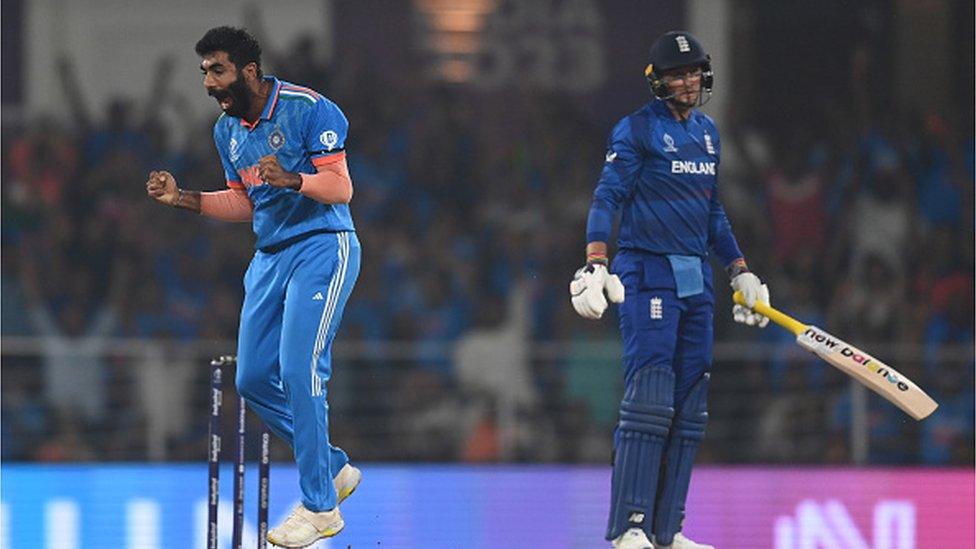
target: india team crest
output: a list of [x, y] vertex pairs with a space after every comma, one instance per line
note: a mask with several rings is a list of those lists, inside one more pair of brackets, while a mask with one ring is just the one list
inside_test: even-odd
[[320, 142], [330, 151], [335, 148], [335, 147], [338, 142], [338, 135], [335, 131], [327, 130], [322, 132], [320, 136]]
[[283, 134], [277, 126], [268, 137], [268, 144], [272, 149], [276, 151], [280, 149], [285, 143], [285, 138]]

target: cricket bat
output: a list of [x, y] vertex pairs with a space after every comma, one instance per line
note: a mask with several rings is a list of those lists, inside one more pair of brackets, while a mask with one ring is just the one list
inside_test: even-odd
[[[815, 354], [833, 366], [855, 379], [917, 420], [925, 419], [938, 407], [937, 403], [912, 381], [889, 366], [858, 348], [843, 341], [817, 327], [803, 323], [762, 302], [757, 302], [752, 310], [766, 317], [796, 335], [797, 344]], [[742, 292], [736, 291], [733, 297], [735, 303], [746, 306]]]

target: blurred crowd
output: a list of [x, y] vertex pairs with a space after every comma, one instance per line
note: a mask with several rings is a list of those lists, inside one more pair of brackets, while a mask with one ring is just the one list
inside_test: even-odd
[[[366, 60], [350, 55], [334, 66], [318, 62], [306, 40], [286, 52], [266, 54], [266, 72], [319, 90], [340, 104], [351, 123], [347, 153], [356, 191], [352, 208], [363, 249], [363, 268], [339, 332], [336, 373], [330, 388], [334, 439], [360, 460], [607, 462], [620, 388], [616, 321], [586, 322], [573, 315], [566, 283], [583, 260], [585, 220], [609, 130], [571, 96], [522, 88], [494, 94], [372, 71]], [[179, 345], [236, 338], [242, 274], [254, 248], [249, 226], [198, 219], [147, 200], [143, 184], [150, 169], [169, 169], [184, 189], [217, 190], [224, 181], [211, 136], [213, 119], [186, 118], [182, 92], [169, 91], [170, 60], [160, 60], [151, 99], [112, 98], [98, 115], [79, 90], [68, 58], [59, 66], [71, 120], [44, 118], [3, 126], [2, 246], [3, 334], [42, 336], [42, 357], [4, 356], [2, 392], [3, 460], [146, 460], [145, 421], [132, 388], [135, 364], [100, 349], [90, 337], [155, 338]], [[873, 395], [869, 401], [870, 463], [968, 464], [973, 462], [973, 134], [944, 113], [922, 112], [866, 120], [825, 111], [823, 127], [788, 135], [733, 119], [725, 122], [721, 193], [736, 234], [753, 270], [770, 283], [774, 305], [874, 350], [928, 390], [942, 404], [938, 413], [919, 425]], [[793, 348], [789, 337], [772, 326], [760, 332], [732, 325], [729, 297], [719, 290], [715, 321], [718, 342], [768, 343], [762, 357], [739, 353], [715, 367], [710, 433], [701, 459], [717, 462], [840, 463], [850, 462], [852, 399], [846, 379]], [[201, 460], [207, 419], [201, 411], [168, 440], [168, 459]], [[378, 350], [390, 342], [409, 342], [411, 352], [390, 359], [377, 352], [342, 354], [343, 344]], [[192, 382], [206, 384], [204, 361]], [[718, 268], [715, 288], [727, 284]]]

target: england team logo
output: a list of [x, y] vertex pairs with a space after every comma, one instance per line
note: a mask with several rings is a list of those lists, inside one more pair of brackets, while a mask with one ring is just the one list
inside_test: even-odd
[[682, 35], [679, 35], [675, 38], [679, 48], [679, 52], [685, 53], [690, 52], [690, 45], [686, 37]]
[[679, 151], [675, 146], [674, 138], [667, 133], [664, 133], [663, 139], [665, 146], [663, 150], [665, 152], [669, 152], [674, 153]]
[[653, 320], [663, 320], [663, 303], [661, 297], [652, 297], [650, 300], [650, 318]]
[[325, 130], [320, 136], [320, 141], [329, 151], [333, 150], [338, 142], [338, 136], [336, 132], [331, 130]]
[[268, 144], [272, 149], [276, 151], [280, 149], [285, 143], [285, 138], [283, 134], [277, 126], [268, 137]]
[[710, 134], [704, 133], [704, 138], [706, 149], [708, 154], [715, 154], [715, 151]]

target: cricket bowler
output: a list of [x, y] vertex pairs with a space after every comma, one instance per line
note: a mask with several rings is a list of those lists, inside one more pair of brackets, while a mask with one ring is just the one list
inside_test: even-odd
[[237, 390], [271, 430], [292, 446], [297, 464], [302, 501], [284, 522], [268, 532], [268, 541], [282, 547], [303, 547], [336, 534], [345, 526], [338, 505], [359, 485], [362, 475], [341, 449], [330, 444], [326, 385], [331, 376], [331, 347], [360, 268], [361, 252], [348, 205], [353, 193], [344, 147], [349, 123], [336, 104], [316, 91], [262, 74], [259, 43], [245, 30], [223, 26], [209, 30], [196, 45], [204, 87], [224, 111], [214, 125], [214, 139], [225, 174], [227, 189], [214, 192], [183, 191], [169, 172], [151, 172], [146, 187], [149, 195], [161, 203], [225, 221], [251, 222], [256, 238], [256, 251], [244, 278], [245, 295], [240, 319], [236, 379]]

